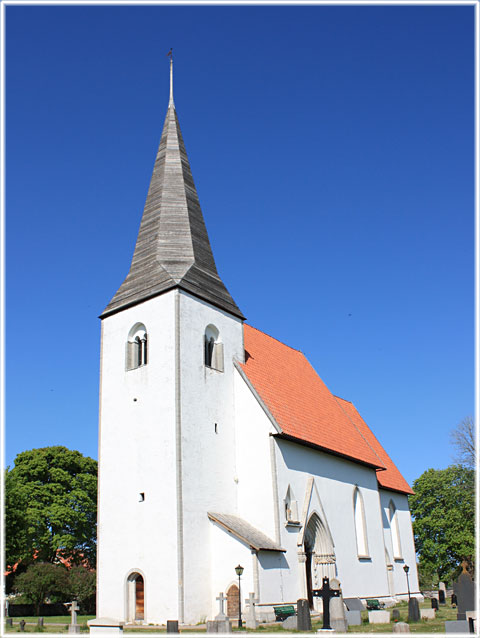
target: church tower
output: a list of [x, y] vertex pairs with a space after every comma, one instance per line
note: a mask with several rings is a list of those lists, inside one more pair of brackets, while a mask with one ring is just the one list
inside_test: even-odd
[[127, 621], [164, 624], [168, 618], [184, 622], [195, 621], [210, 604], [211, 594], [206, 584], [210, 570], [209, 547], [210, 541], [207, 511], [234, 512], [237, 499], [234, 442], [234, 360], [244, 362], [242, 314], [218, 274], [179, 125], [173, 99], [171, 62], [169, 103], [129, 273], [101, 316], [101, 353], [99, 443], [98, 588], [97, 615]]

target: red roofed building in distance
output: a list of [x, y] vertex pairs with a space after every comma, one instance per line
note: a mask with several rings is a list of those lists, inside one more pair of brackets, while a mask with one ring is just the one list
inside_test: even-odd
[[254, 592], [258, 621], [275, 619], [274, 606], [307, 598], [312, 608], [320, 609], [321, 601], [312, 595], [326, 577], [340, 580], [344, 598], [375, 598], [386, 603], [408, 598], [404, 566], [409, 564], [410, 592], [420, 597], [408, 497], [410, 487], [352, 403], [333, 395], [302, 353], [245, 323], [245, 318], [218, 274], [174, 106], [172, 80], [169, 104], [129, 272], [102, 314], [99, 455], [98, 579], [97, 616], [133, 624], [165, 623], [169, 618], [190, 624], [217, 617], [225, 593], [227, 615], [237, 614], [238, 580], [234, 566], [242, 565], [242, 597]]

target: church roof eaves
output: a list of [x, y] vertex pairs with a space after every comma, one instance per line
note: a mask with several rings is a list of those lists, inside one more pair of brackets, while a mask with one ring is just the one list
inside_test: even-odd
[[284, 549], [262, 532], [243, 519], [235, 515], [212, 512], [206, 512], [209, 518], [223, 527], [239, 539], [249, 545], [250, 548], [258, 551], [265, 550], [269, 551], [286, 552], [286, 549]]

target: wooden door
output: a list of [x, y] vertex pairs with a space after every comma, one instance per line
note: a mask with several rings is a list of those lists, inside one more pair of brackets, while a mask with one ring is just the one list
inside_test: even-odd
[[232, 585], [227, 591], [227, 616], [230, 618], [238, 618], [239, 612], [239, 590], [236, 585]]
[[144, 620], [144, 582], [142, 576], [139, 575], [135, 582], [135, 620]]

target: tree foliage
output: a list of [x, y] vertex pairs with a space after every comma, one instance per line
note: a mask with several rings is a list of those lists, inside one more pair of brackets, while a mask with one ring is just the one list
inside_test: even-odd
[[440, 579], [448, 579], [464, 559], [473, 567], [475, 555], [475, 478], [474, 471], [462, 466], [451, 466], [442, 470], [429, 469], [414, 482], [413, 487], [415, 494], [409, 497], [410, 509], [414, 518], [413, 527], [416, 550], [419, 556], [420, 568], [424, 573], [437, 573]]
[[26, 571], [15, 578], [14, 587], [16, 591], [23, 594], [26, 600], [34, 604], [36, 608], [36, 615], [40, 615], [40, 605], [46, 602], [46, 598], [58, 597], [63, 598], [68, 595], [69, 585], [68, 573], [66, 568], [62, 565], [40, 562], [36, 562], [28, 567]]
[[475, 468], [476, 455], [475, 452], [476, 448], [475, 441], [475, 426], [472, 417], [465, 417], [450, 434], [451, 442], [455, 450], [455, 454], [454, 458], [455, 462], [468, 468], [473, 469]]
[[13, 469], [7, 468], [5, 480], [5, 499], [6, 565], [13, 565], [20, 561], [30, 563], [33, 559], [53, 563], [60, 556], [78, 564], [85, 561], [94, 566], [96, 554], [97, 472], [97, 461], [61, 446], [29, 450], [17, 455]]
[[96, 571], [88, 569], [82, 566], [74, 566], [69, 572], [69, 588], [71, 599], [78, 601], [82, 611], [86, 613], [94, 613], [95, 609], [96, 595]]

